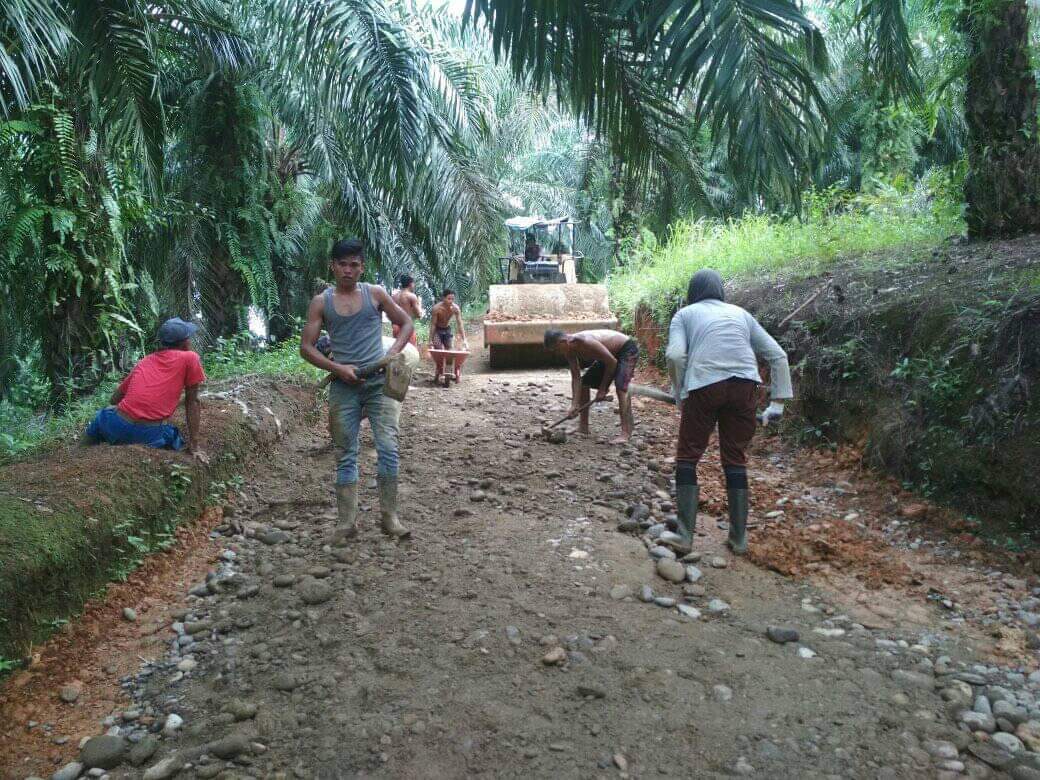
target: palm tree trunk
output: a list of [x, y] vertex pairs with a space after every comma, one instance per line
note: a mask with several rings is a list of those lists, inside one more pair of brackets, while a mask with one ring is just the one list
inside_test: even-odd
[[111, 360], [104, 357], [101, 351], [103, 338], [97, 326], [100, 300], [96, 290], [85, 285], [80, 295], [67, 293], [53, 309], [46, 306], [45, 321], [40, 329], [43, 369], [51, 384], [52, 399], [56, 408], [63, 409], [69, 401], [89, 393], [96, 387], [100, 378], [112, 368]]
[[1029, 54], [1029, 25], [1026, 0], [989, 0], [985, 3], [966, 0], [964, 24], [969, 47], [969, 65], [967, 74], [966, 117], [969, 131], [968, 148], [969, 171], [965, 184], [968, 232], [971, 238], [1008, 237], [1040, 230], [1040, 147], [1037, 130], [1037, 89]]
[[232, 265], [230, 256], [223, 250], [219, 250], [208, 273], [208, 282], [215, 291], [204, 310], [207, 334], [214, 339], [222, 337], [228, 339], [234, 337], [240, 330], [244, 320], [244, 312], [248, 304], [248, 292], [241, 275]]

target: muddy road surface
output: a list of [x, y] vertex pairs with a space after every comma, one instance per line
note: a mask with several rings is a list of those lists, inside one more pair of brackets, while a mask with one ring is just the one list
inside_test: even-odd
[[[752, 559], [734, 559], [725, 549], [725, 494], [715, 453], [700, 466], [703, 496], [697, 550], [674, 583], [661, 577], [648, 548], [671, 513], [671, 458], [678, 421], [665, 407], [636, 403], [637, 435], [626, 447], [605, 444], [619, 431], [614, 410], [599, 407], [592, 415], [593, 437], [553, 445], [536, 437], [542, 423], [567, 411], [569, 385], [566, 371], [488, 372], [477, 362], [459, 385], [446, 390], [417, 379], [402, 412], [402, 520], [414, 530], [408, 542], [391, 542], [379, 532], [374, 452], [366, 425], [362, 434], [362, 535], [344, 551], [326, 545], [334, 520], [333, 465], [324, 418], [289, 431], [266, 467], [245, 475], [231, 508], [200, 554], [205, 560], [187, 594], [149, 609], [132, 628], [152, 640], [131, 650], [133, 663], [113, 691], [85, 689], [76, 703], [61, 702], [57, 687], [23, 720], [0, 725], [5, 777], [77, 777], [94, 764], [94, 776], [164, 778], [726, 777], [803, 778], [1040, 777], [1040, 712], [1022, 615], [1031, 605], [1030, 583], [933, 544], [891, 532], [898, 508], [871, 498], [870, 475], [823, 475], [773, 437], [760, 437], [752, 464]], [[57, 721], [57, 715], [104, 695], [113, 701], [105, 721]]]

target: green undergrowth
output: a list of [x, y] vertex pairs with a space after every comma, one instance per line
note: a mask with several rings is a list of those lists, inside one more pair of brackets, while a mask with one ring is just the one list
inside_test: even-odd
[[[981, 245], [942, 251], [927, 273], [889, 276], [885, 281], [848, 268], [839, 279], [851, 293], [840, 306], [830, 301], [780, 338], [798, 369], [798, 407], [809, 438], [832, 442], [851, 441], [862, 444], [867, 462], [896, 476], [915, 491], [985, 518], [983, 533], [1012, 547], [1033, 546], [1040, 538], [1040, 485], [1034, 476], [1040, 456], [1040, 354], [1040, 289], [1014, 283], [1022, 268], [1039, 271], [1033, 239], [1001, 245]], [[790, 305], [766, 298], [757, 305], [748, 301], [767, 327], [776, 325]]]
[[882, 263], [898, 252], [902, 261], [926, 257], [928, 249], [953, 234], [960, 234], [964, 228], [958, 210], [941, 201], [928, 200], [921, 206], [902, 196], [874, 196], [836, 203], [823, 196], [812, 197], [805, 221], [781, 220], [771, 216], [751, 216], [725, 222], [707, 220], [675, 223], [665, 244], [647, 243], [628, 266], [609, 277], [610, 304], [626, 329], [632, 329], [639, 308], [649, 311], [660, 323], [668, 320], [684, 299], [691, 275], [702, 268], [713, 268], [729, 281], [756, 278], [777, 274], [797, 278], [822, 272], [843, 258], [858, 257], [863, 264]]
[[[99, 409], [105, 407], [123, 375], [111, 375], [92, 394], [72, 400], [63, 411], [57, 412], [47, 407], [47, 387], [42, 385], [12, 401], [0, 400], [0, 463], [20, 458], [61, 443], [75, 441]], [[261, 349], [251, 346], [248, 338], [220, 340], [215, 348], [202, 354], [208, 381], [213, 382], [241, 375], [261, 375], [314, 380], [322, 377], [319, 370], [303, 361], [298, 352], [299, 342], [294, 336], [275, 346]], [[34, 387], [32, 371], [16, 380], [29, 388]]]
[[78, 501], [56, 497], [39, 501], [24, 500], [2, 484], [11, 475], [0, 475], [0, 575], [0, 658], [20, 659], [31, 655], [31, 649], [74, 616], [87, 600], [102, 593], [108, 582], [125, 580], [149, 554], [166, 549], [173, 543], [176, 526], [186, 519], [196, 517], [207, 504], [219, 500], [219, 485], [231, 484], [252, 444], [251, 434], [244, 424], [229, 425], [220, 454], [205, 468], [149, 454], [142, 458], [137, 448], [111, 452], [115, 461], [91, 472], [90, 483], [77, 486]]

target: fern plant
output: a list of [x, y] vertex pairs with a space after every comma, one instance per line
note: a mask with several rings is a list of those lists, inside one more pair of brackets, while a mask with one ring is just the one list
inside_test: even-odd
[[[80, 132], [66, 98], [52, 85], [48, 101], [34, 104], [21, 122], [5, 122], [0, 130], [0, 211], [6, 217], [0, 224], [0, 294], [12, 305], [4, 307], [2, 319], [39, 339], [43, 365], [57, 397], [67, 401], [114, 367], [120, 343], [129, 339], [139, 353], [142, 334], [127, 292], [133, 288], [134, 275], [127, 263], [124, 238], [140, 208], [142, 195], [127, 158], [110, 160], [98, 144], [96, 131], [88, 126]], [[18, 346], [6, 345], [7, 357], [17, 354]]]

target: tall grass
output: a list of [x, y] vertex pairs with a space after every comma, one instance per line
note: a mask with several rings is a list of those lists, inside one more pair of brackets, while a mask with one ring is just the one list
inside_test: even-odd
[[867, 263], [871, 254], [883, 250], [915, 250], [934, 245], [964, 228], [956, 209], [944, 208], [912, 209], [898, 203], [883, 208], [875, 201], [868, 205], [860, 203], [840, 212], [813, 209], [806, 221], [782, 221], [768, 215], [755, 215], [725, 222], [704, 220], [679, 222], [673, 225], [665, 244], [650, 247], [620, 272], [613, 273], [608, 282], [612, 307], [627, 328], [632, 326], [635, 311], [640, 304], [647, 306], [658, 321], [665, 321], [683, 298], [691, 275], [701, 268], [714, 268], [727, 280], [744, 279], [781, 272], [791, 276], [804, 276], [820, 272], [840, 259], [862, 255]]

